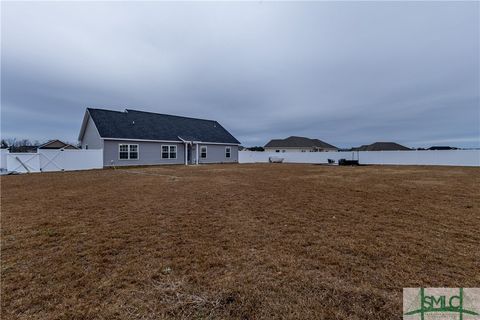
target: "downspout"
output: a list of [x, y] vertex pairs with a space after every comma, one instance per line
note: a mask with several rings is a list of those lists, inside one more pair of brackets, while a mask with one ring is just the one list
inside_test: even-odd
[[198, 166], [199, 162], [199, 145], [197, 142], [196, 147], [196, 163]]
[[188, 144], [187, 142], [183, 143], [185, 144], [185, 148], [184, 146], [185, 151], [184, 155], [185, 163], [186, 167], [188, 164], [188, 158], [187, 154], [188, 150]]

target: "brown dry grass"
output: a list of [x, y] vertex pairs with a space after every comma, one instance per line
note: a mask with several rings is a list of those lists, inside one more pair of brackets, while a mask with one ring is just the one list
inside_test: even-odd
[[195, 167], [178, 166], [9, 176], [1, 178], [2, 214], [1, 241], [2, 319], [294, 319], [397, 319], [401, 317], [402, 287], [479, 286], [480, 282], [480, 196], [480, 172], [479, 168], [437, 167], [330, 167], [310, 165], [266, 165], [214, 165]]

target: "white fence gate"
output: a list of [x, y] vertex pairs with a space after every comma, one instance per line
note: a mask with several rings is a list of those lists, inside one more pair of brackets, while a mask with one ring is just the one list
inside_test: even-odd
[[6, 155], [7, 171], [24, 172], [40, 172], [40, 154], [36, 153], [10, 153]]
[[408, 165], [430, 165], [463, 166], [480, 166], [480, 150], [429, 150], [413, 151], [371, 151], [349, 152], [288, 152], [282, 153], [242, 151], [239, 152], [239, 163], [264, 163], [269, 162], [269, 157], [275, 157], [284, 158], [284, 163], [313, 163], [317, 164], [328, 163], [328, 159], [334, 159], [337, 163], [339, 159], [358, 160], [360, 164]]
[[40, 172], [63, 171], [98, 169], [103, 168], [103, 150], [80, 150], [58, 149], [52, 150], [44, 149], [40, 149], [35, 153], [5, 153], [6, 160], [5, 163], [7, 171], [25, 172]]

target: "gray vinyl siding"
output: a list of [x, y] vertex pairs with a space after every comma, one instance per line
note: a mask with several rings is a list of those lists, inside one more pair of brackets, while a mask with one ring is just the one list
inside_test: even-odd
[[[170, 143], [150, 142], [136, 141], [114, 140], [104, 140], [104, 166], [111, 166], [112, 164], [116, 166], [143, 165], [173, 164], [184, 164], [185, 154], [184, 143]], [[138, 160], [119, 160], [119, 144], [138, 144], [138, 154], [139, 152]], [[177, 159], [161, 159], [161, 145], [177, 145]]]
[[[206, 163], [234, 163], [238, 162], [238, 145], [220, 145], [204, 144], [206, 145], [199, 144], [199, 164]], [[201, 158], [201, 146], [207, 146], [207, 159]], [[231, 147], [231, 158], [226, 158], [226, 147]]]
[[[104, 166], [111, 166], [112, 164], [116, 166], [141, 165], [175, 164], [185, 164], [185, 145], [181, 143], [141, 142], [142, 141], [116, 140], [104, 140]], [[205, 159], [200, 157], [199, 153], [199, 164], [218, 163], [238, 163], [238, 146], [234, 145], [214, 145], [208, 144], [204, 145], [200, 144], [198, 149], [200, 154], [201, 146], [207, 146], [207, 158]], [[139, 160], [119, 160], [119, 144], [138, 144]], [[177, 145], [177, 159], [161, 159], [161, 145]], [[195, 163], [195, 157], [196, 145], [193, 145], [191, 157], [189, 163], [191, 164]], [[226, 159], [226, 146], [231, 147], [231, 157]]]
[[102, 149], [103, 147], [103, 140], [101, 139], [99, 134], [90, 116], [86, 125], [84, 134], [82, 139], [81, 144], [82, 149], [86, 149], [87, 144], [88, 145], [88, 149]]

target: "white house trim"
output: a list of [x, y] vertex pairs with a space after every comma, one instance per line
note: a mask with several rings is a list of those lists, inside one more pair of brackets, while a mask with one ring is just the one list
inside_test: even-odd
[[[83, 118], [82, 123], [80, 130], [79, 136], [78, 137], [78, 141], [81, 141], [83, 138], [85, 131], [87, 122], [90, 117], [90, 115], [88, 109], [87, 109], [85, 113]], [[98, 132], [98, 129], [97, 130]]]
[[230, 143], [214, 142], [209, 142], [197, 141], [193, 141], [193, 143], [198, 144], [202, 144], [219, 145], [234, 145], [238, 146], [241, 144], [234, 143]]
[[106, 140], [121, 141], [130, 141], [149, 142], [156, 142], [173, 143], [180, 144], [183, 142], [181, 141], [160, 140], [155, 140], [141, 139], [137, 139], [119, 138], [105, 138], [101, 137], [102, 140]]
[[85, 133], [86, 127], [88, 123], [89, 120], [92, 119], [93, 126], [94, 126], [97, 133], [101, 140], [102, 138], [98, 129], [90, 114], [87, 107], [87, 109], [85, 113], [84, 118], [82, 122], [81, 130], [79, 135], [78, 140], [79, 141], [83, 140], [83, 137]]
[[179, 136], [177, 137], [183, 142], [185, 146], [184, 145], [185, 150], [184, 154], [185, 160], [185, 165], [188, 165], [188, 145], [192, 143], [190, 142], [189, 142], [183, 139]]
[[[186, 141], [182, 139], [180, 141], [176, 140], [160, 140], [140, 139], [119, 138], [113, 138], [101, 137], [102, 140], [118, 140], [131, 141], [152, 142], [156, 142], [175, 143], [179, 144], [181, 143], [185, 143]], [[193, 141], [191, 141], [191, 143], [196, 144], [202, 144], [223, 145], [231, 145], [235, 146], [236, 145], [240, 145], [241, 144], [233, 143], [213, 142]]]
[[85, 113], [84, 118], [82, 122], [80, 133], [78, 139], [79, 142], [83, 140], [87, 125], [89, 120], [92, 119], [92, 123], [102, 143], [102, 149], [104, 146], [104, 140], [101, 136], [96, 124], [95, 123], [88, 110], [88, 108], [87, 108]]

